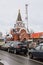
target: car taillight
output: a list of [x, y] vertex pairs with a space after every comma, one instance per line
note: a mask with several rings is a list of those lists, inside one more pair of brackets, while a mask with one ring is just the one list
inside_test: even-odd
[[18, 48], [20, 48], [19, 44], [17, 47]]

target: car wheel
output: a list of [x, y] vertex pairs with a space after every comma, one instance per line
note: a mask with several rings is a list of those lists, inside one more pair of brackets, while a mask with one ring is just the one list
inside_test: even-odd
[[29, 57], [31, 59], [33, 59], [33, 56], [30, 52]]
[[17, 52], [15, 48], [14, 50], [14, 54], [18, 53]]
[[10, 49], [8, 49], [8, 52], [10, 52]]

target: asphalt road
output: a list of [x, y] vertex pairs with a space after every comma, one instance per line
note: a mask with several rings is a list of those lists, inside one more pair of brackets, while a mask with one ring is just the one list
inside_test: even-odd
[[0, 50], [0, 62], [1, 62], [5, 65], [43, 65], [42, 63], [37, 62], [30, 59], [28, 58], [30, 57], [26, 57], [18, 55], [17, 55], [3, 51]]

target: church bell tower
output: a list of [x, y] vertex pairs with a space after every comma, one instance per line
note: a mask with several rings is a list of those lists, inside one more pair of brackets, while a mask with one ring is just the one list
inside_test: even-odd
[[22, 20], [21, 16], [20, 9], [19, 9], [17, 18], [15, 26], [17, 28], [24, 28], [25, 26], [25, 25]]

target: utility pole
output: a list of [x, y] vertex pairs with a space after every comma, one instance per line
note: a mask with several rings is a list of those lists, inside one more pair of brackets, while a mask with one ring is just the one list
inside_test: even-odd
[[26, 6], [26, 18], [27, 26], [27, 30], [29, 33], [28, 26], [28, 4], [24, 5]]

